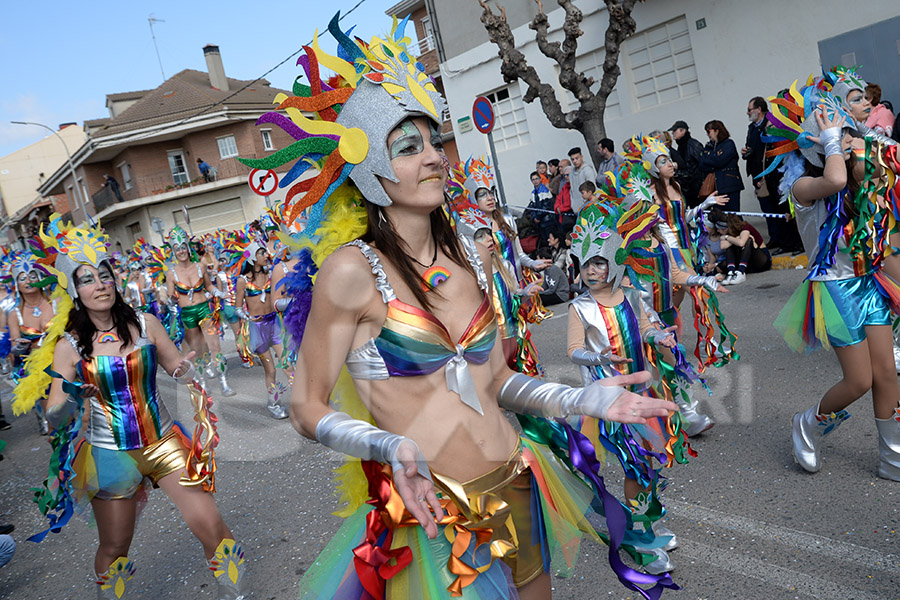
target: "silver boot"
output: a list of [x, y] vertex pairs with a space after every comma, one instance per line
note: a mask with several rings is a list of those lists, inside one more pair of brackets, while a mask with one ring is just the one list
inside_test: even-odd
[[671, 536], [671, 538], [667, 544], [661, 548], [667, 552], [678, 548], [678, 541], [674, 532], [657, 522], [653, 524], [652, 528], [657, 537]]
[[897, 409], [894, 417], [889, 419], [875, 419], [879, 438], [880, 459], [879, 463], [878, 476], [882, 478], [900, 482], [900, 409]]
[[282, 402], [286, 401], [287, 389], [277, 382], [269, 387], [267, 397], [267, 408], [273, 418], [278, 419], [284, 419], [289, 416], [286, 408], [282, 406]]
[[214, 379], [217, 375], [216, 371], [216, 367], [214, 363], [210, 354], [206, 353], [201, 361], [202, 364], [201, 369], [205, 375], [209, 379]]
[[226, 376], [227, 366], [227, 361], [223, 353], [219, 352], [216, 356], [216, 362], [215, 369], [218, 373], [218, 377], [222, 390], [222, 396], [227, 397], [233, 396], [237, 393], [229, 386]]
[[246, 580], [246, 563], [243, 550], [240, 544], [229, 538], [224, 538], [216, 549], [214, 557], [208, 561], [208, 567], [213, 573], [217, 583], [216, 600], [242, 600], [247, 597]]
[[673, 571], [675, 567], [667, 552], [662, 548], [647, 549], [643, 548], [635, 547], [640, 553], [651, 555], [657, 558], [642, 568], [647, 572], [653, 575], [657, 575]]
[[820, 452], [822, 439], [850, 417], [850, 413], [844, 410], [826, 415], [819, 415], [818, 404], [804, 411], [793, 416], [792, 438], [793, 454], [795, 461], [806, 471], [815, 473], [821, 469], [821, 463]]
[[690, 438], [695, 436], [712, 428], [716, 424], [710, 416], [697, 412], [698, 401], [694, 400], [692, 403], [680, 405], [680, 414], [684, 424], [684, 432]]

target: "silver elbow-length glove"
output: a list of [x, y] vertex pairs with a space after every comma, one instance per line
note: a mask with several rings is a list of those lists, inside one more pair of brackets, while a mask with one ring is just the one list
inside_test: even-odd
[[624, 388], [616, 386], [604, 386], [599, 380], [584, 388], [575, 388], [562, 384], [541, 381], [516, 372], [504, 382], [498, 395], [498, 402], [502, 407], [517, 413], [548, 418], [566, 417], [580, 415], [606, 419], [607, 413], [612, 404], [625, 392]]
[[719, 281], [713, 276], [689, 275], [686, 280], [686, 285], [691, 286], [701, 286], [705, 287], [709, 290], [714, 292], [719, 290]]
[[57, 429], [71, 422], [78, 414], [81, 408], [82, 401], [70, 394], [68, 394], [63, 402], [48, 408], [45, 415], [47, 422], [51, 429]]
[[372, 460], [389, 464], [395, 472], [405, 469], [398, 457], [399, 447], [405, 442], [412, 444], [416, 451], [418, 474], [433, 482], [426, 460], [418, 446], [412, 439], [396, 434], [392, 434], [364, 421], [354, 419], [344, 412], [333, 412], [322, 418], [316, 426], [315, 436], [320, 443], [336, 451], [365, 460]]
[[570, 357], [573, 363], [585, 366], [601, 366], [611, 364], [609, 353], [590, 351], [583, 348], [578, 348], [573, 351]]
[[291, 302], [291, 298], [281, 298], [274, 301], [274, 308], [279, 312], [283, 312], [287, 309]]

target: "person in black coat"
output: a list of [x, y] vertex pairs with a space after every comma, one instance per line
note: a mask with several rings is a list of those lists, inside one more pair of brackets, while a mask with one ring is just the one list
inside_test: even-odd
[[675, 175], [675, 179], [681, 187], [686, 202], [689, 207], [695, 207], [700, 203], [699, 195], [702, 179], [699, 168], [699, 162], [703, 147], [699, 141], [693, 138], [685, 121], [679, 120], [669, 129], [677, 147], [677, 152], [680, 156], [680, 160], [671, 155], [678, 166]]
[[[774, 158], [765, 156], [767, 145], [760, 137], [765, 134], [768, 109], [766, 101], [762, 97], [756, 96], [749, 101], [747, 114], [750, 121], [745, 146], [741, 151], [742, 158], [746, 161], [746, 170], [753, 183], [754, 189], [762, 212], [772, 214], [786, 214], [788, 210], [788, 202], [780, 202], [778, 188], [782, 175], [777, 168], [762, 178], [756, 179], [771, 163]], [[787, 252], [799, 252], [803, 250], [795, 220], [782, 217], [765, 217], [770, 238], [766, 245], [775, 255]]]
[[744, 186], [738, 166], [738, 155], [736, 147], [725, 125], [720, 120], [713, 120], [706, 123], [704, 127], [710, 140], [701, 152], [699, 164], [700, 171], [704, 179], [708, 173], [715, 173], [715, 190], [718, 195], [728, 196], [729, 202], [720, 208], [725, 211], [740, 211], [740, 195]]

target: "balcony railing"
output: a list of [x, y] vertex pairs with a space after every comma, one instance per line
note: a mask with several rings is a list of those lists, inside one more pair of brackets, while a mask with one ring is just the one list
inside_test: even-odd
[[427, 52], [435, 49], [433, 35], [428, 35], [418, 40], [416, 45], [417, 51], [417, 56], [421, 56]]
[[[198, 192], [204, 191], [204, 186], [210, 186], [216, 182], [236, 177], [247, 178], [251, 169], [240, 163], [236, 159], [231, 158], [218, 161], [207, 161], [211, 166], [209, 182], [200, 174], [195, 165], [191, 165], [188, 175], [192, 178], [182, 184], [176, 184], [172, 172], [167, 169], [160, 169], [144, 171], [140, 164], [132, 164], [131, 188], [120, 187], [120, 197], [117, 201], [129, 201], [179, 190], [188, 190], [196, 188]], [[99, 212], [110, 206], [115, 204], [117, 200], [107, 185], [92, 195], [95, 212]]]

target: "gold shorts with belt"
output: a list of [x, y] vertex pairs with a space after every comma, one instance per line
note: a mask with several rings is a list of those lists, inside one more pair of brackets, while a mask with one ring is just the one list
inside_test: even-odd
[[[494, 522], [491, 538], [492, 542], [505, 541], [517, 548], [501, 558], [512, 571], [513, 583], [518, 587], [524, 586], [544, 572], [541, 543], [542, 533], [533, 536], [535, 521], [532, 515], [532, 472], [522, 459], [522, 444], [521, 439], [505, 463], [486, 473], [462, 484], [449, 477], [432, 472], [435, 485], [444, 497], [448, 497], [464, 512], [468, 506], [471, 512], [478, 512], [474, 504], [482, 504], [486, 498], [498, 499], [508, 506], [508, 518], [500, 518], [507, 514], [503, 508], [503, 515], [494, 513], [490, 521]], [[531, 543], [533, 539], [539, 540], [536, 544]]]

